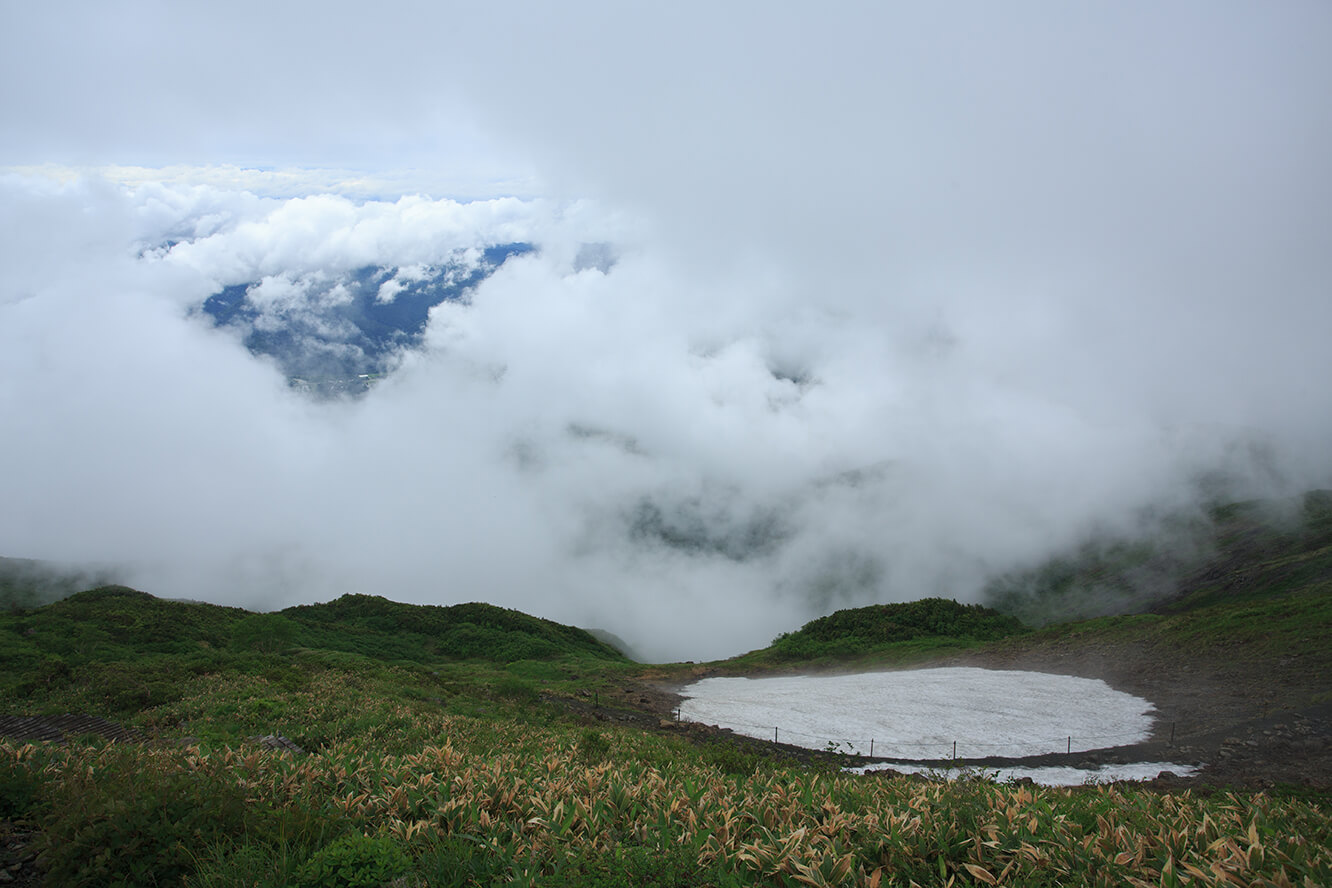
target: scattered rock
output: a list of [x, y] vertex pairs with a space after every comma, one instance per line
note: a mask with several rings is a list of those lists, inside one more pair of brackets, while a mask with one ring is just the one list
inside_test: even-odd
[[252, 741], [265, 748], [275, 750], [284, 750], [299, 754], [305, 754], [305, 750], [293, 741], [285, 736], [275, 734], [271, 734], [260, 737], [255, 737], [251, 738]]

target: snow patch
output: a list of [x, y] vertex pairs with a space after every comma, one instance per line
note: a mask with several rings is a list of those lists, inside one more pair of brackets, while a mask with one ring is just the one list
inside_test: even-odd
[[746, 735], [800, 746], [903, 759], [936, 759], [1027, 756], [1090, 750], [1138, 743], [1150, 737], [1154, 707], [1149, 701], [1115, 690], [1100, 680], [1033, 672], [952, 667], [843, 675], [748, 678], [717, 677], [702, 680], [682, 689], [681, 719], [718, 725]]
[[981, 776], [1003, 782], [1025, 778], [1046, 786], [1074, 786], [1115, 781], [1138, 781], [1155, 779], [1161, 772], [1170, 772], [1179, 777], [1190, 776], [1198, 770], [1197, 766], [1163, 762], [1146, 762], [1106, 765], [1091, 769], [1071, 767], [1033, 767], [967, 768], [934, 769], [906, 763], [881, 762], [874, 764], [843, 769], [846, 773], [867, 774], [885, 770], [890, 770], [905, 774], [924, 774], [949, 780], [969, 776]]

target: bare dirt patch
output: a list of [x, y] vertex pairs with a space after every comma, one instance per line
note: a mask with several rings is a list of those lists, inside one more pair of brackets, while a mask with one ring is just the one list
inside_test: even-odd
[[1090, 761], [1169, 759], [1205, 765], [1196, 780], [1203, 783], [1258, 788], [1287, 784], [1324, 790], [1332, 789], [1332, 712], [1327, 677], [1302, 668], [1296, 657], [1274, 663], [1247, 661], [1240, 651], [1218, 650], [1209, 656], [1184, 659], [1167, 647], [1139, 642], [1025, 645], [1018, 641], [999, 648], [953, 655], [930, 665], [967, 665], [1060, 673], [1103, 680], [1112, 687], [1149, 700], [1158, 708], [1154, 734], [1147, 743], [1084, 755]]
[[[1184, 659], [1168, 647], [1137, 642], [1109, 642], [1034, 644], [1019, 639], [1002, 646], [941, 656], [909, 667], [966, 666], [1054, 673], [1104, 680], [1111, 687], [1149, 700], [1157, 707], [1154, 734], [1144, 743], [1091, 751], [1026, 757], [970, 759], [965, 763], [979, 767], [1022, 766], [1071, 766], [1083, 768], [1146, 761], [1168, 761], [1202, 766], [1194, 777], [1165, 777], [1153, 782], [1161, 788], [1200, 787], [1262, 789], [1285, 785], [1321, 792], [1332, 791], [1332, 693], [1326, 676], [1302, 669], [1297, 657], [1273, 664], [1247, 661], [1235, 650], [1217, 650], [1212, 656]], [[701, 665], [690, 670], [646, 670], [642, 680], [625, 680], [593, 701], [571, 702], [591, 721], [613, 722], [678, 734], [700, 742], [730, 741], [748, 749], [803, 760], [844, 761], [843, 756], [744, 737], [714, 726], [675, 722], [681, 687], [699, 678], [736, 672]], [[953, 762], [930, 760], [923, 763], [945, 768]], [[819, 672], [847, 671], [824, 667]]]

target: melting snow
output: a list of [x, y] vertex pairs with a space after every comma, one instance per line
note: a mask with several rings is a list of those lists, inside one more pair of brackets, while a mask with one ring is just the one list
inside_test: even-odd
[[1022, 767], [935, 769], [904, 763], [885, 762], [845, 769], [848, 773], [864, 774], [886, 769], [909, 774], [930, 774], [950, 779], [961, 776], [978, 774], [1001, 781], [1029, 778], [1038, 783], [1050, 786], [1072, 786], [1113, 781], [1136, 780], [1151, 780], [1164, 771], [1169, 771], [1180, 777], [1189, 776], [1197, 770], [1195, 766], [1164, 762], [1146, 762], [1106, 765], [1090, 769], [1070, 767]]
[[[952, 759], [962, 759], [994, 756], [1017, 757], [1137, 744], [1151, 736], [1153, 706], [1149, 701], [1115, 690], [1102, 681], [1056, 674], [951, 667], [931, 669], [839, 675], [704, 679], [683, 689], [682, 719], [723, 726], [744, 735], [803, 746], [885, 757], [911, 759]], [[1191, 768], [1168, 763], [1148, 763], [1089, 771], [1071, 768], [1003, 769], [1003, 776], [1029, 776], [1042, 783], [1082, 783], [1090, 779], [1143, 779], [1166, 769], [1182, 775]], [[880, 765], [908, 771], [908, 766]]]

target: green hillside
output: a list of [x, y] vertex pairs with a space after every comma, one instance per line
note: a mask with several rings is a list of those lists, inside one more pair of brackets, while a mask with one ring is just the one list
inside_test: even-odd
[[1214, 506], [1202, 514], [1163, 521], [1155, 534], [1140, 537], [1102, 536], [1036, 566], [997, 577], [984, 589], [985, 602], [1034, 626], [1105, 616], [1151, 611], [1180, 612], [1205, 605], [1268, 598], [1332, 584], [1332, 491], [1314, 491], [1290, 501], [1253, 501]]
[[1018, 619], [979, 605], [965, 605], [949, 599], [931, 598], [911, 602], [884, 604], [841, 610], [808, 623], [796, 631], [782, 634], [767, 648], [752, 652], [730, 662], [749, 665], [821, 661], [832, 659], [890, 657], [894, 659], [968, 647], [1028, 631]]
[[125, 716], [183, 699], [203, 679], [229, 675], [262, 676], [299, 685], [323, 670], [338, 669], [382, 675], [393, 665], [430, 678], [434, 691], [422, 689], [417, 693], [439, 695], [449, 673], [471, 676], [465, 684], [500, 685], [514, 692], [534, 693], [513, 675], [559, 677], [561, 666], [589, 661], [624, 665], [626, 657], [582, 630], [481, 603], [442, 607], [402, 604], [371, 596], [349, 595], [332, 602], [261, 614], [204, 603], [165, 600], [118, 585], [84, 591], [43, 607], [0, 612], [0, 696], [27, 711], [77, 710], [105, 716]]
[[304, 646], [366, 654], [383, 659], [479, 659], [507, 662], [583, 655], [598, 658], [623, 659], [623, 655], [582, 629], [531, 616], [519, 611], [481, 603], [440, 606], [403, 604], [376, 596], [347, 594], [331, 603], [291, 607], [280, 613], [301, 627], [296, 636]]
[[1314, 491], [1305, 495], [1295, 508], [1275, 511], [1270, 504], [1255, 502], [1234, 504], [1213, 511], [1217, 540], [1206, 561], [1181, 578], [1176, 593], [1154, 609], [1163, 612], [1180, 612], [1210, 604], [1268, 599], [1296, 592], [1305, 594], [1332, 591], [1332, 491]]

